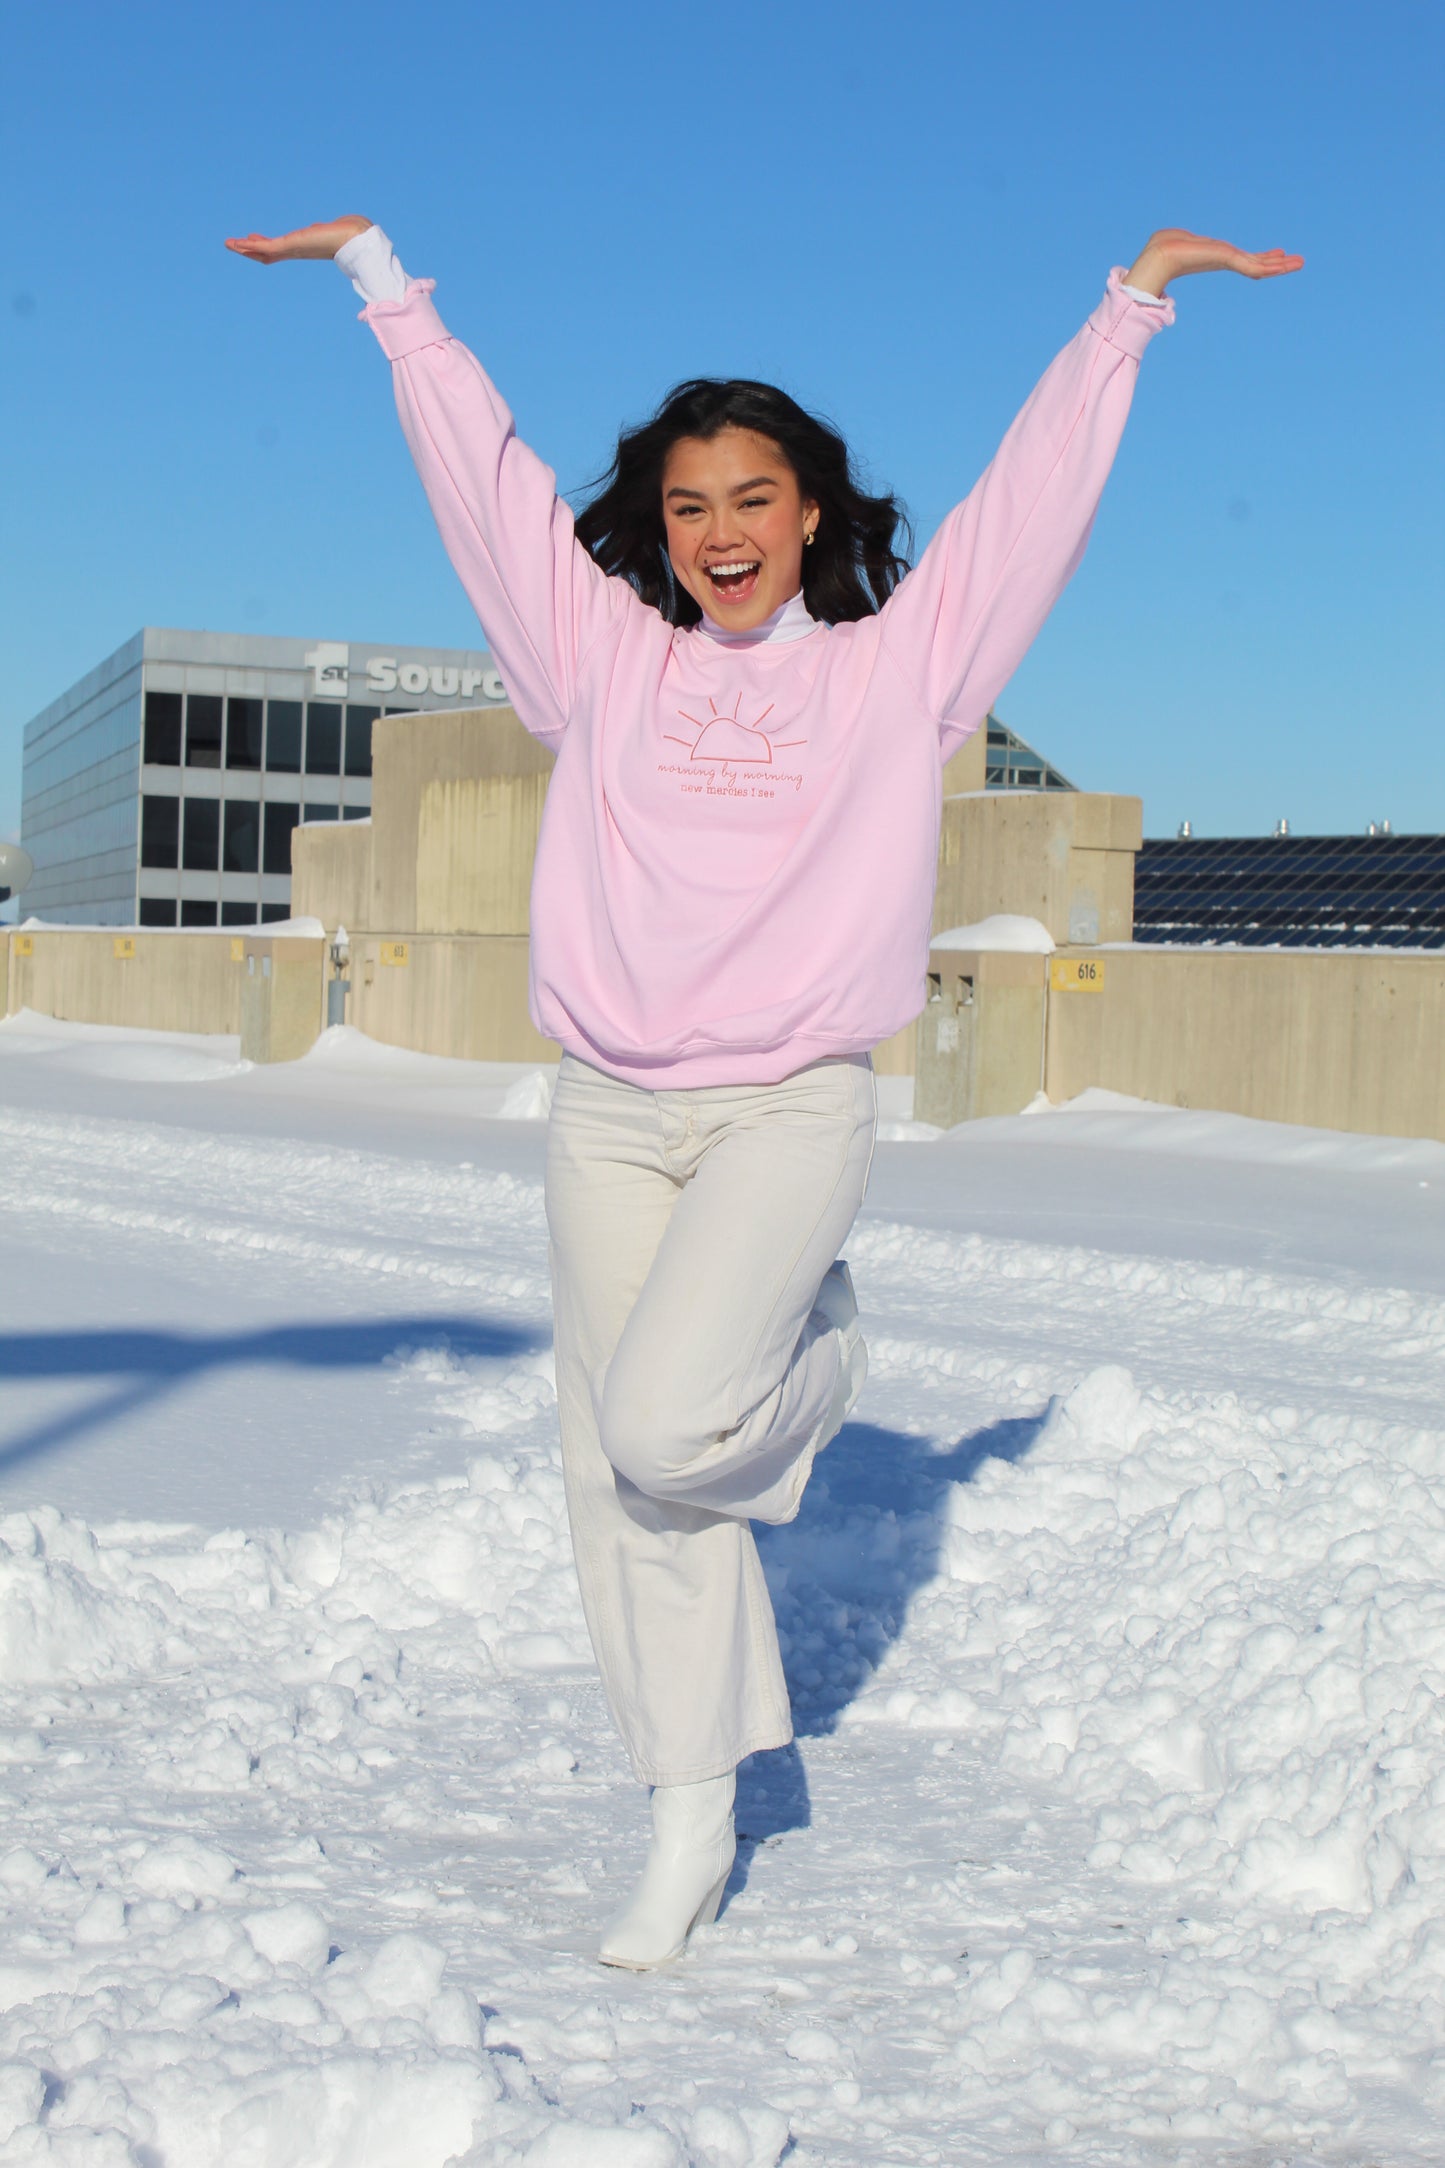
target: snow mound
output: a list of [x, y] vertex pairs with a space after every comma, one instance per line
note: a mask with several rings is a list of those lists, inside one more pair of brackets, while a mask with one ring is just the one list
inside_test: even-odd
[[426, 1054], [376, 1041], [352, 1026], [333, 1026], [324, 1031], [296, 1068], [341, 1071], [357, 1084], [378, 1086], [396, 1106], [444, 1106], [495, 1119], [525, 1121], [544, 1120], [549, 1112], [556, 1069], [518, 1063], [476, 1062]]
[[546, 1120], [550, 1113], [553, 1092], [554, 1072], [537, 1069], [508, 1088], [497, 1111], [498, 1118], [512, 1120]]
[[[0, 1686], [93, 1678], [151, 1662], [169, 1642], [177, 1609], [148, 1575], [133, 1576], [103, 1552], [89, 1528], [46, 1507], [37, 1511], [0, 1517]], [[184, 1647], [177, 1637], [172, 1646], [178, 1654]]]
[[1377, 1136], [1307, 1127], [1224, 1112], [1191, 1109], [1148, 1101], [1092, 1086], [1070, 1100], [1055, 1105], [1040, 1094], [1022, 1111], [1028, 1128], [1013, 1130], [1013, 1118], [992, 1118], [960, 1125], [947, 1133], [952, 1140], [985, 1143], [1008, 1122], [1011, 1134], [1031, 1143], [1068, 1144], [1088, 1143], [1107, 1150], [1161, 1151], [1193, 1157], [1358, 1174], [1412, 1174], [1424, 1180], [1445, 1181], [1445, 1144], [1431, 1139]]
[[1047, 955], [1054, 953], [1056, 945], [1047, 928], [1036, 919], [1024, 915], [1001, 913], [932, 935], [929, 945], [931, 949], [1024, 953]]
[[42, 1059], [73, 1076], [134, 1082], [167, 1084], [216, 1081], [246, 1074], [254, 1065], [239, 1058], [239, 1039], [235, 1036], [174, 1033], [70, 1022], [25, 1010], [0, 1021], [7, 1054]]

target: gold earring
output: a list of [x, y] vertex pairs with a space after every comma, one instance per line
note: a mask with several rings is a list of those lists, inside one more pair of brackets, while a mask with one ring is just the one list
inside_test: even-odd
[[805, 536], [805, 546], [811, 546], [815, 539], [816, 529], [806, 531]]

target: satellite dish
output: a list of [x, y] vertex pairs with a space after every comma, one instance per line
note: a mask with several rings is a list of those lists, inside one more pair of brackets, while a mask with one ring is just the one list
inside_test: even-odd
[[33, 860], [28, 853], [17, 844], [0, 842], [0, 898], [25, 888], [33, 877], [35, 869]]

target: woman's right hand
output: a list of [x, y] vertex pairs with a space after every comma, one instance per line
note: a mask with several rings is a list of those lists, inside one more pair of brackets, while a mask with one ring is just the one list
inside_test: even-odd
[[263, 265], [288, 260], [333, 260], [341, 247], [367, 229], [373, 222], [364, 217], [352, 215], [327, 222], [313, 224], [276, 237], [253, 233], [243, 237], [226, 239], [225, 246], [233, 252]]

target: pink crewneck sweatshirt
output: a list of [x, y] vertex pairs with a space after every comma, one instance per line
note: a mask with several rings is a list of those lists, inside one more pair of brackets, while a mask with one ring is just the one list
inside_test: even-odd
[[923, 1002], [945, 759], [980, 725], [1080, 560], [1130, 405], [1139, 356], [1172, 311], [1131, 298], [1117, 269], [1098, 308], [1044, 375], [986, 471], [876, 617], [797, 632], [797, 597], [784, 636], [745, 641], [672, 626], [581, 548], [551, 471], [517, 438], [510, 413], [475, 357], [444, 329], [424, 280], [362, 312], [392, 363], [400, 417], [447, 550], [480, 619], [520, 720], [556, 752], [531, 891], [531, 1007], [538, 1030], [598, 1069], [653, 1089], [775, 1082], [816, 1059], [867, 1050], [910, 1021]]

